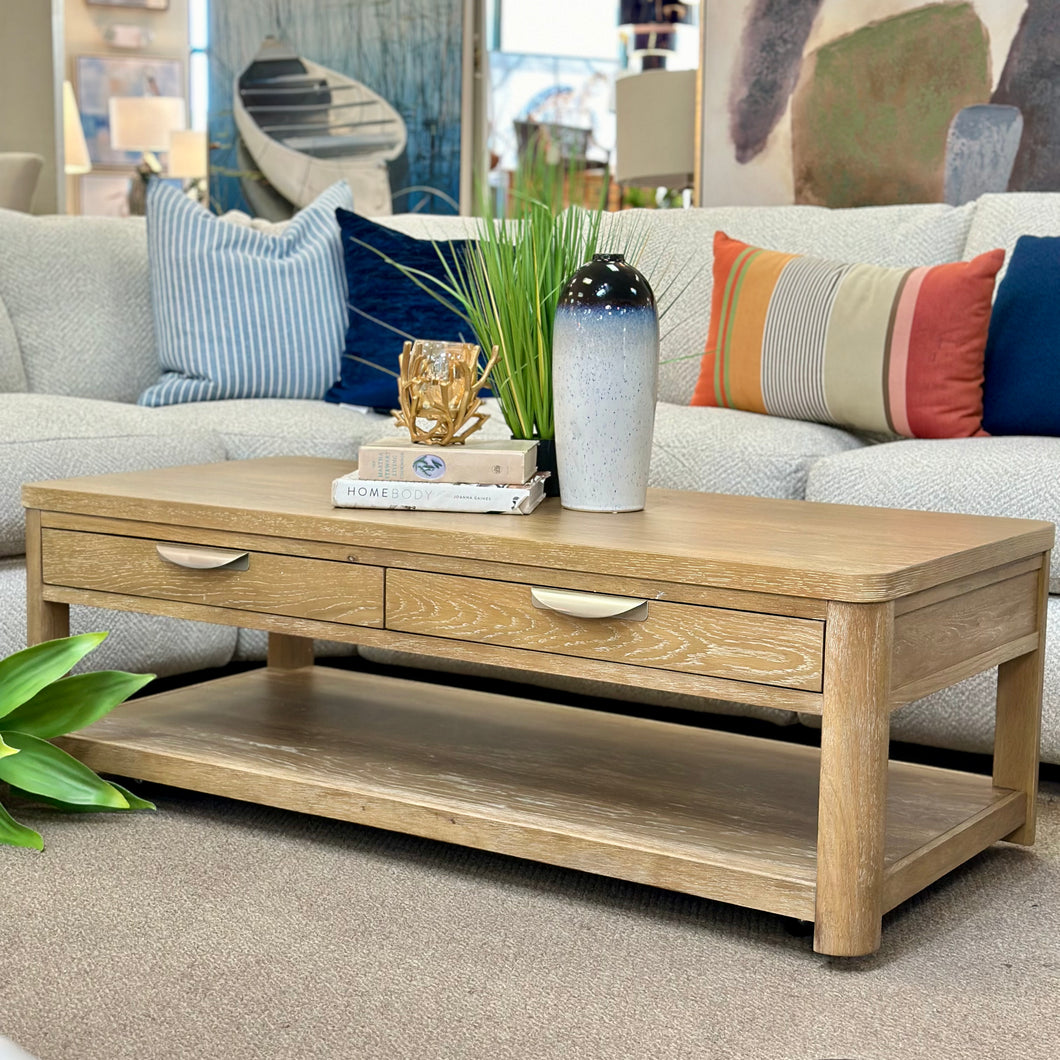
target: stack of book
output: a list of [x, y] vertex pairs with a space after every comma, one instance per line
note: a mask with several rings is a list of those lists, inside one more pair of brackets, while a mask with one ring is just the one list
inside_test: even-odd
[[358, 470], [333, 481], [331, 502], [337, 507], [453, 511], [523, 515], [531, 513], [544, 498], [544, 483], [548, 473], [537, 471], [537, 442], [528, 440], [469, 441], [462, 445], [438, 446], [415, 443], [404, 437], [391, 437], [359, 447]]

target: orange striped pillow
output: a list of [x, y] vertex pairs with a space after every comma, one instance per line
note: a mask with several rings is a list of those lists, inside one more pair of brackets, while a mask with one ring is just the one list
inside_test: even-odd
[[922, 438], [964, 437], [982, 434], [983, 363], [995, 278], [1004, 260], [1004, 250], [986, 252], [971, 261], [908, 269], [842, 263], [756, 248], [718, 232], [714, 240], [714, 282], [709, 336], [691, 405], [721, 406], [859, 429]]

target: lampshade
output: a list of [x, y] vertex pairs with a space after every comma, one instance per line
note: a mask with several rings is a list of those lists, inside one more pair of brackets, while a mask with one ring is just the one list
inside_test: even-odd
[[88, 173], [91, 169], [91, 163], [79, 112], [71, 82], [64, 80], [63, 89], [64, 169], [66, 174], [74, 175]]
[[691, 185], [694, 166], [696, 70], [649, 70], [617, 78], [615, 85], [616, 143], [615, 178], [618, 182], [681, 188]]
[[171, 130], [183, 130], [186, 124], [185, 100], [181, 97], [146, 96], [142, 97], [111, 97], [109, 101], [110, 145], [117, 149], [144, 152], [163, 151], [168, 150]]
[[207, 175], [207, 138], [205, 132], [194, 130], [172, 130], [169, 135], [168, 176], [190, 179], [198, 179]]

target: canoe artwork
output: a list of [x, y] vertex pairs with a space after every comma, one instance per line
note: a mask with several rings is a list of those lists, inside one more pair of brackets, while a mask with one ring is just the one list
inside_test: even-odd
[[246, 177], [242, 181], [244, 193], [259, 214], [277, 219], [312, 202], [326, 188], [343, 178], [350, 186], [358, 212], [369, 217], [392, 214], [390, 166], [406, 152], [407, 132], [404, 120], [389, 102], [360, 82], [298, 55], [293, 49], [276, 37], [266, 37], [258, 53], [235, 78], [233, 97], [234, 118], [241, 142], [239, 152], [268, 182], [271, 188]]

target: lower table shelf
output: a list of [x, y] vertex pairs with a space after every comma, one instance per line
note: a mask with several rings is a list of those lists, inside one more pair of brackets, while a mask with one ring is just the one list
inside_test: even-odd
[[[814, 919], [819, 754], [815, 748], [511, 697], [319, 667], [294, 670], [257, 670], [132, 701], [61, 743], [96, 770], [414, 834], [631, 880], [809, 920]], [[1016, 793], [993, 787], [987, 777], [892, 761], [889, 771], [884, 909], [889, 909], [1023, 823], [1023, 799]]]

